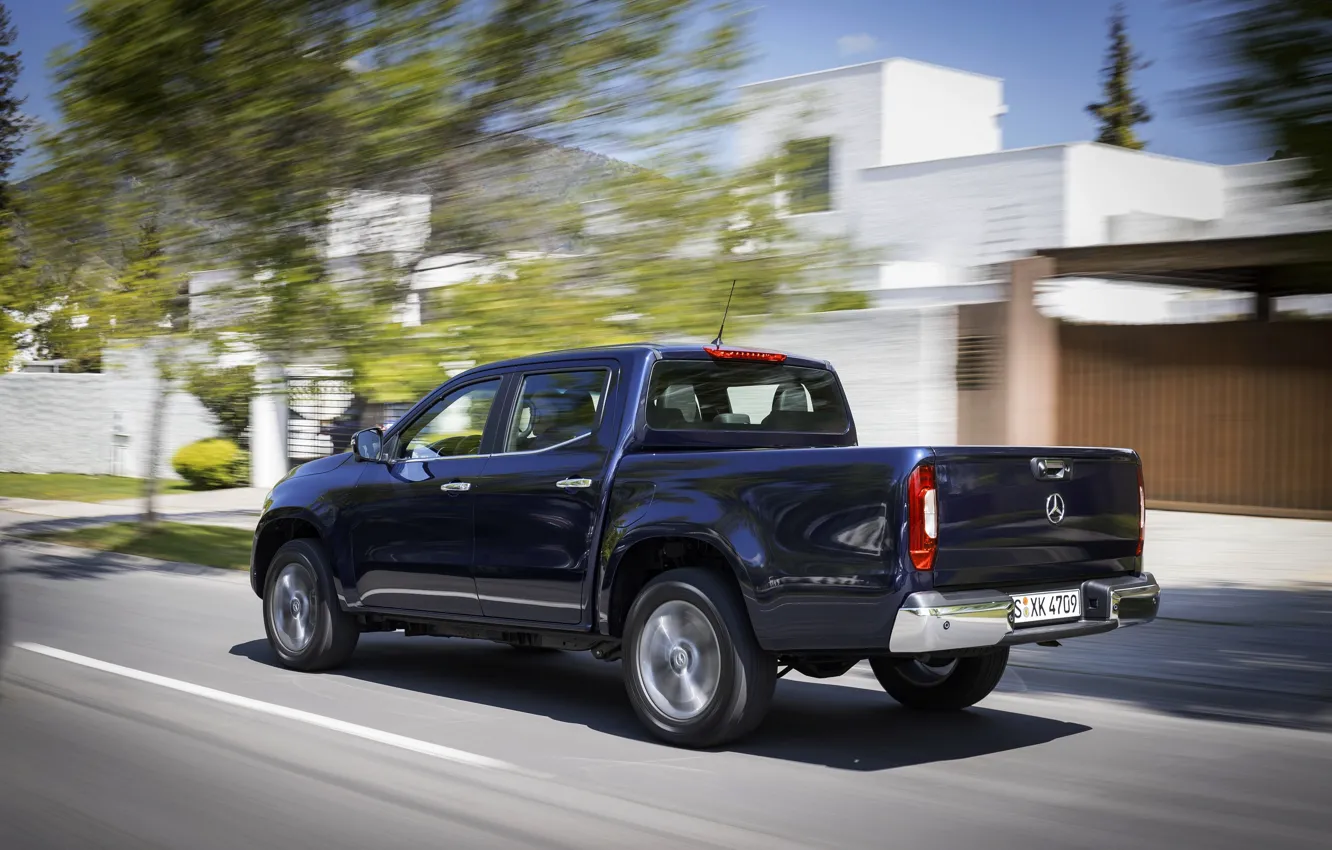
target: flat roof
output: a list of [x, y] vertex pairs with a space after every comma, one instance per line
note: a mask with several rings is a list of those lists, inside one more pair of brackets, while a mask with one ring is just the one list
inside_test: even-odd
[[1274, 296], [1332, 294], [1332, 230], [1260, 236], [1041, 249], [1033, 254], [1053, 261], [1055, 270], [1051, 277], [1080, 277], [1129, 282], [1250, 291]]

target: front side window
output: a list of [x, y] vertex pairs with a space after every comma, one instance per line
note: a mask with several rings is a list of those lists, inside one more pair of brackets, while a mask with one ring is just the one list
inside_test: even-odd
[[444, 396], [418, 417], [404, 430], [397, 442], [396, 459], [431, 459], [479, 454], [484, 429], [501, 383], [497, 378], [466, 387]]
[[552, 447], [590, 433], [594, 430], [605, 394], [608, 373], [604, 368], [528, 375], [524, 377], [517, 404], [505, 444], [505, 452], [534, 451]]
[[779, 364], [668, 360], [655, 364], [649, 390], [647, 425], [656, 430], [715, 430], [842, 434], [850, 427], [844, 400], [834, 374], [828, 370]]

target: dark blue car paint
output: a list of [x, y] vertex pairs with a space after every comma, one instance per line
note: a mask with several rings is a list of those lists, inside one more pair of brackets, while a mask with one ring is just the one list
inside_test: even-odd
[[[906, 595], [938, 586], [1005, 585], [1026, 587], [1142, 571], [1123, 517], [1137, 515], [1136, 454], [1128, 451], [1036, 448], [857, 448], [854, 428], [804, 448], [672, 448], [646, 427], [646, 383], [658, 358], [707, 358], [697, 347], [624, 346], [543, 355], [469, 370], [425, 397], [384, 435], [387, 450], [410, 420], [448, 392], [485, 377], [505, 378], [478, 455], [410, 465], [356, 462], [349, 453], [304, 464], [273, 488], [256, 532], [256, 553], [267, 529], [284, 520], [307, 521], [321, 537], [334, 563], [338, 596], [347, 609], [572, 632], [610, 634], [610, 602], [618, 568], [634, 544], [662, 536], [706, 541], [723, 554], [740, 586], [756, 633], [763, 648], [776, 652], [884, 651], [897, 610]], [[498, 453], [523, 371], [601, 365], [613, 372], [600, 421], [591, 436], [556, 449], [526, 455]], [[906, 477], [927, 457], [935, 459], [940, 489], [940, 552], [935, 572], [916, 571], [906, 556]], [[473, 568], [460, 569], [461, 548], [440, 545], [430, 530], [472, 513]], [[1084, 507], [1088, 518], [1051, 531], [1042, 525], [1041, 499], [1051, 490]], [[1068, 481], [1040, 482], [1012, 471], [1038, 454], [1073, 459], [1074, 473]], [[1000, 491], [967, 487], [967, 477], [987, 460], [999, 462], [1014, 486]], [[553, 482], [568, 477], [592, 478], [594, 487], [575, 493], [558, 490]], [[471, 480], [474, 490], [457, 498], [438, 491], [439, 481]], [[424, 508], [395, 504], [419, 485]], [[268, 564], [252, 563], [252, 586], [262, 595], [257, 576]], [[821, 361], [790, 357], [791, 364], [830, 368]], [[1114, 470], [1110, 489], [1101, 491], [1105, 468]]]

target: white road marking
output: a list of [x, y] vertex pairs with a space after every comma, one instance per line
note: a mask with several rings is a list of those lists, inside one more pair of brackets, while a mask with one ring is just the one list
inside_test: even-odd
[[107, 673], [185, 693], [233, 706], [321, 728], [451, 762], [540, 778], [550, 778], [545, 775], [526, 770], [507, 762], [329, 717], [233, 694], [199, 685], [118, 665], [39, 644], [16, 642], [13, 647]]

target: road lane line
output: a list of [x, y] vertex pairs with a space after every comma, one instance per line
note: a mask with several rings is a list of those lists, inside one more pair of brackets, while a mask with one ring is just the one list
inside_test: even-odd
[[15, 641], [14, 647], [59, 660], [237, 707], [317, 727], [451, 762], [544, 779], [549, 777], [500, 760], [284, 706], [241, 696], [199, 685], [118, 665], [39, 644]]

